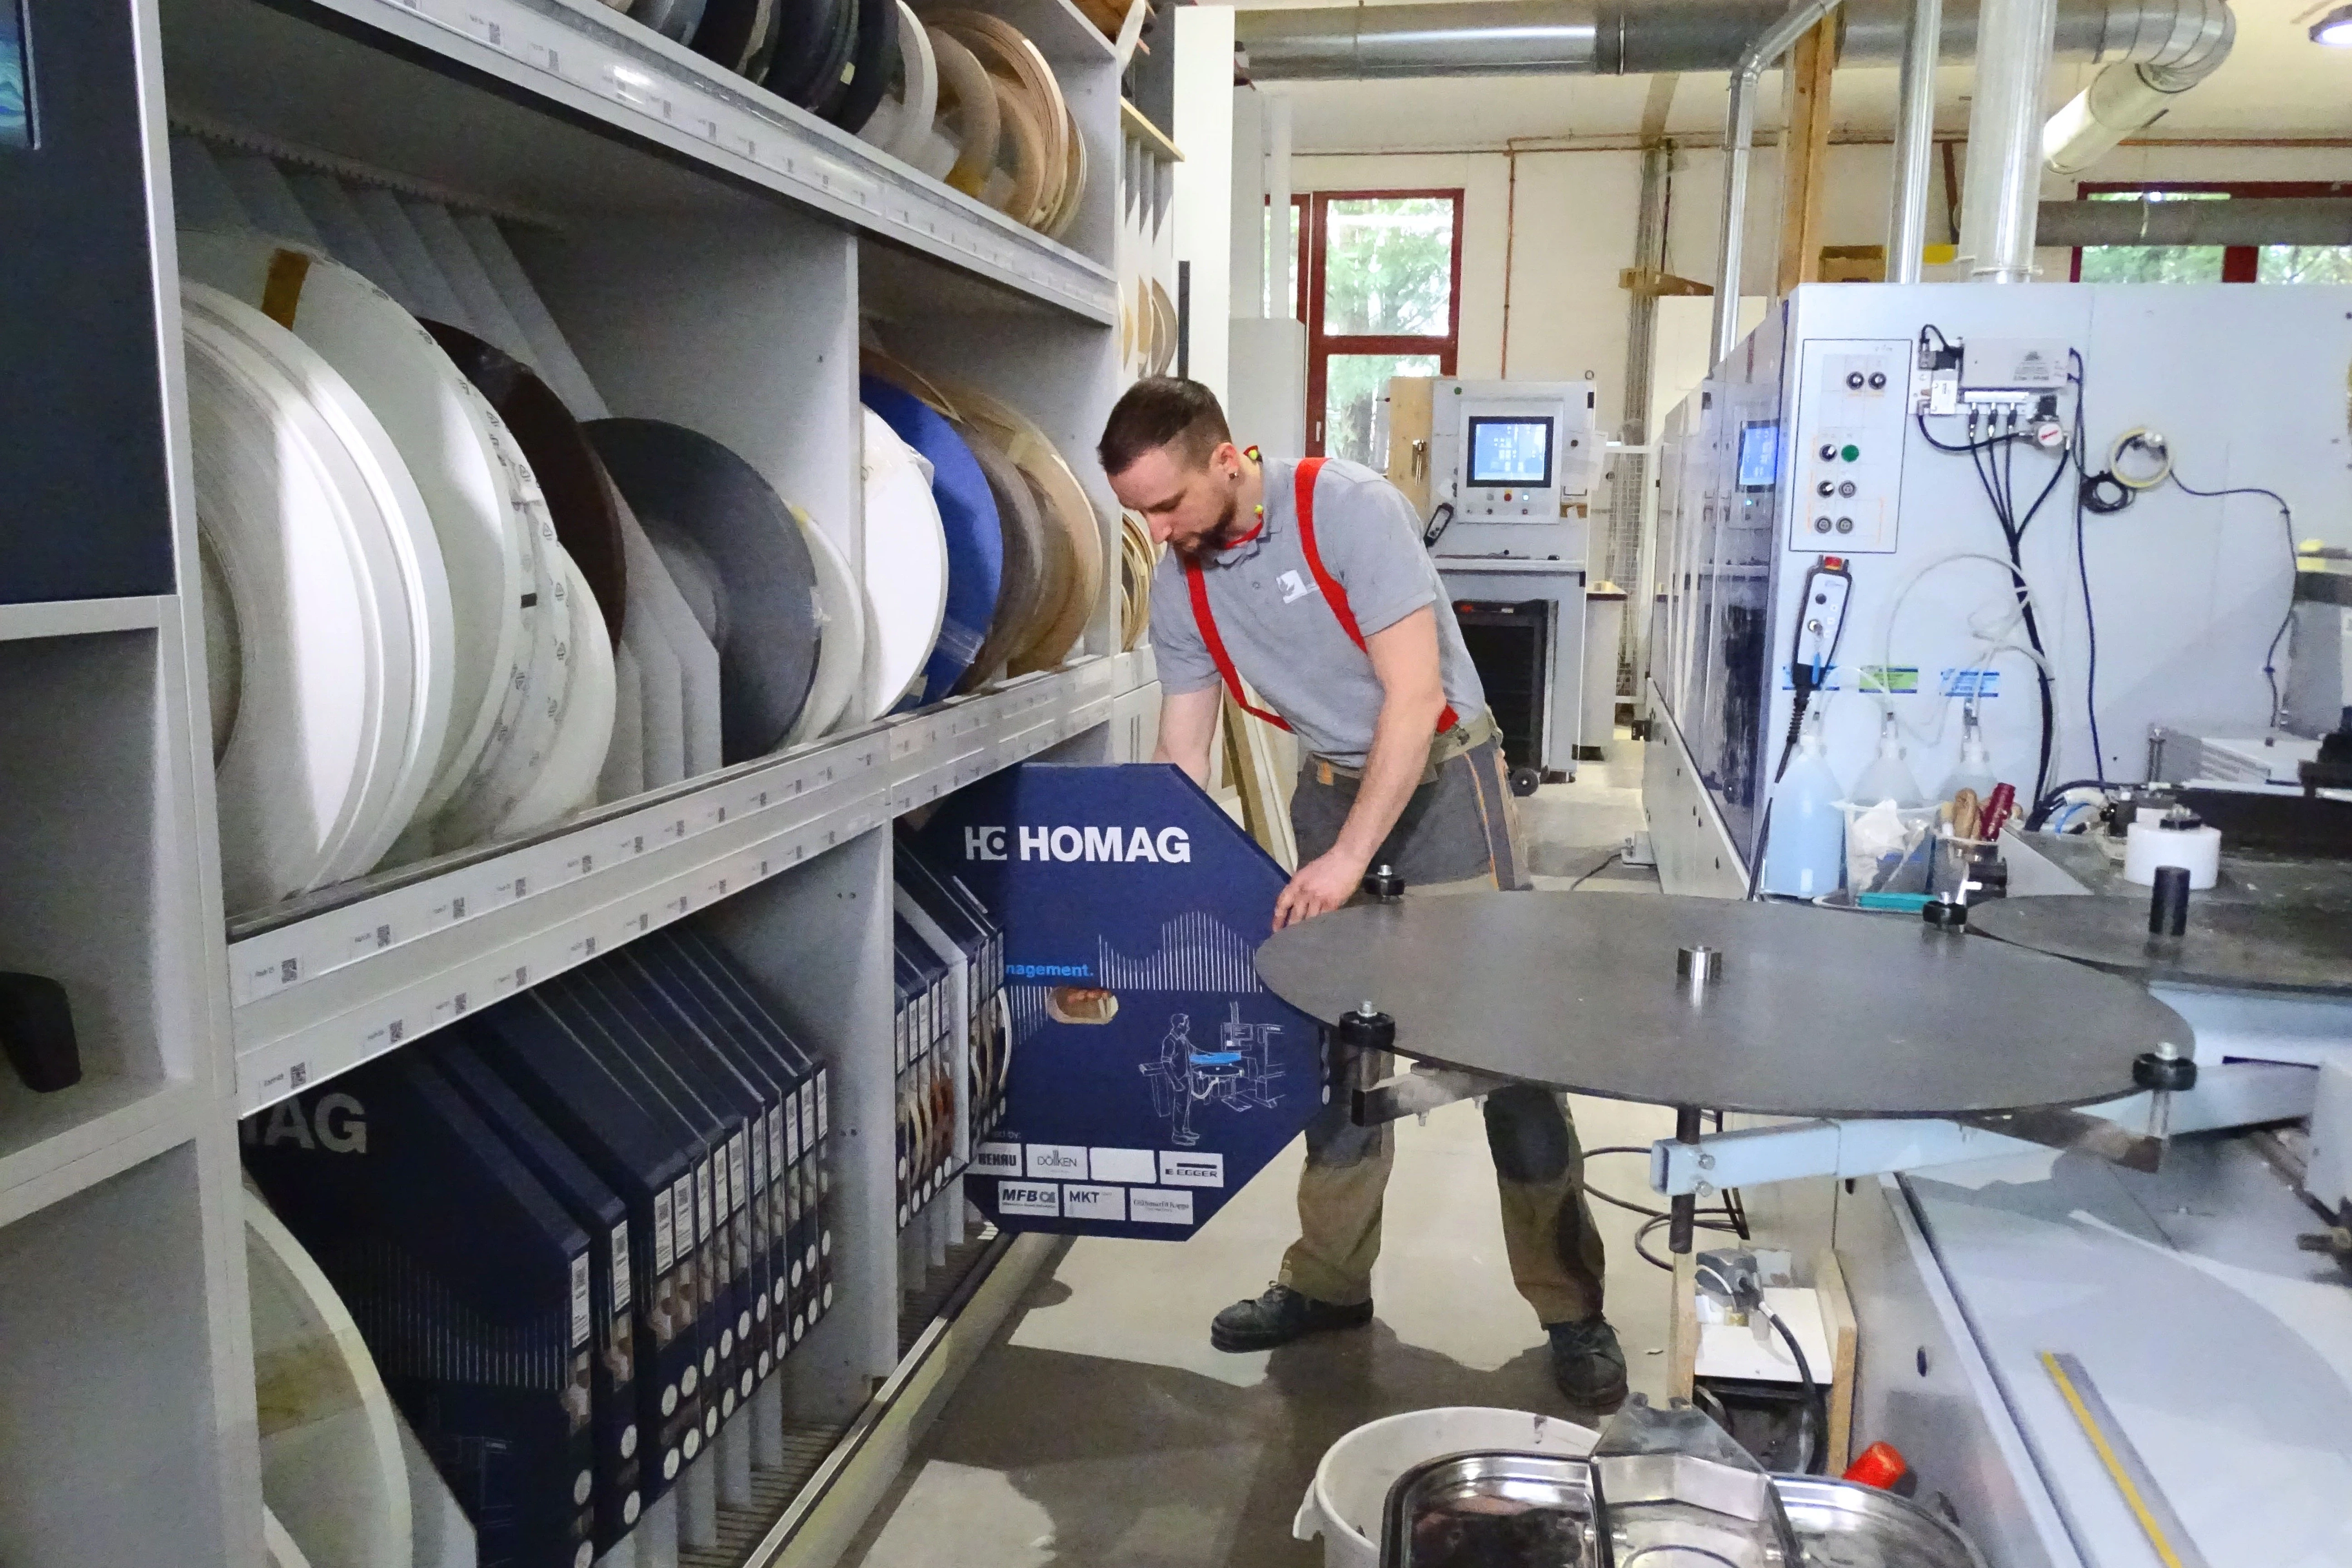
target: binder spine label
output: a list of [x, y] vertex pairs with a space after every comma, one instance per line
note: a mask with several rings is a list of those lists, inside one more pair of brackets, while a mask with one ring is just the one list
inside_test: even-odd
[[624, 1314], [631, 1303], [631, 1276], [629, 1265], [629, 1234], [626, 1221], [623, 1220], [613, 1227], [610, 1241], [613, 1310], [615, 1317]]
[[656, 1193], [654, 1200], [655, 1233], [654, 1243], [656, 1274], [667, 1274], [675, 1263], [676, 1258], [673, 1210], [673, 1189], [665, 1189]]
[[576, 1351], [587, 1344], [592, 1330], [592, 1315], [590, 1299], [591, 1257], [584, 1251], [572, 1258], [571, 1264], [571, 1347]]
[[698, 1246], [709, 1239], [713, 1215], [713, 1182], [712, 1163], [707, 1159], [698, 1163], [690, 1184], [688, 1204], [693, 1218], [694, 1240]]
[[751, 1190], [747, 1184], [747, 1141], [744, 1133], [739, 1132], [731, 1137], [729, 1143], [729, 1173], [732, 1200], [728, 1206], [730, 1213], [743, 1205]]

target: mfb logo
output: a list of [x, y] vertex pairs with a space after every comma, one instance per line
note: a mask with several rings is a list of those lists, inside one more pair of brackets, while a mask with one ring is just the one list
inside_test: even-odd
[[1153, 833], [1143, 826], [1024, 826], [1017, 828], [1017, 846], [1007, 827], [999, 826], [969, 826], [964, 829], [964, 851], [967, 861], [1005, 861], [1010, 851], [1023, 860], [1188, 863], [1192, 858], [1189, 836], [1181, 827], [1169, 826]]

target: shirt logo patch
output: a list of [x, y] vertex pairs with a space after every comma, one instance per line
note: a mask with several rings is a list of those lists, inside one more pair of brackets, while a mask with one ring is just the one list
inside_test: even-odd
[[1286, 571], [1278, 574], [1277, 583], [1283, 591], [1283, 602], [1286, 605], [1315, 593], [1315, 588], [1296, 571]]

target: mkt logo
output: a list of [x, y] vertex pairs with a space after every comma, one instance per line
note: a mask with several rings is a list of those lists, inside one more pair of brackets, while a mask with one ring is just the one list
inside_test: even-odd
[[969, 861], [1003, 861], [1014, 857], [1023, 861], [1189, 863], [1192, 858], [1189, 836], [1181, 827], [1169, 826], [1155, 831], [1140, 826], [968, 826], [963, 830], [964, 858]]

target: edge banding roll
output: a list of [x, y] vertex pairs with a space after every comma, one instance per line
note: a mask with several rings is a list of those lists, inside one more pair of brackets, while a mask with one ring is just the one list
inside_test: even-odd
[[927, 28], [938, 69], [938, 131], [955, 154], [950, 166], [937, 175], [952, 188], [979, 199], [996, 160], [1000, 132], [998, 99], [988, 72], [966, 45], [935, 26]]
[[384, 729], [383, 666], [377, 612], [350, 502], [366, 498], [328, 430], [260, 353], [198, 310], [184, 317], [195, 495], [201, 532], [215, 545], [214, 562], [229, 600], [219, 617], [239, 656], [234, 711], [216, 769], [224, 898], [232, 911], [256, 908], [325, 885], [357, 827], [377, 738]]
[[413, 1504], [394, 1410], [383, 1382], [351, 1313], [315, 1261], [260, 1198], [248, 1189], [244, 1194], [246, 1256], [253, 1319], [256, 1389], [265, 1497], [286, 1536], [309, 1561], [353, 1568], [413, 1568]]

